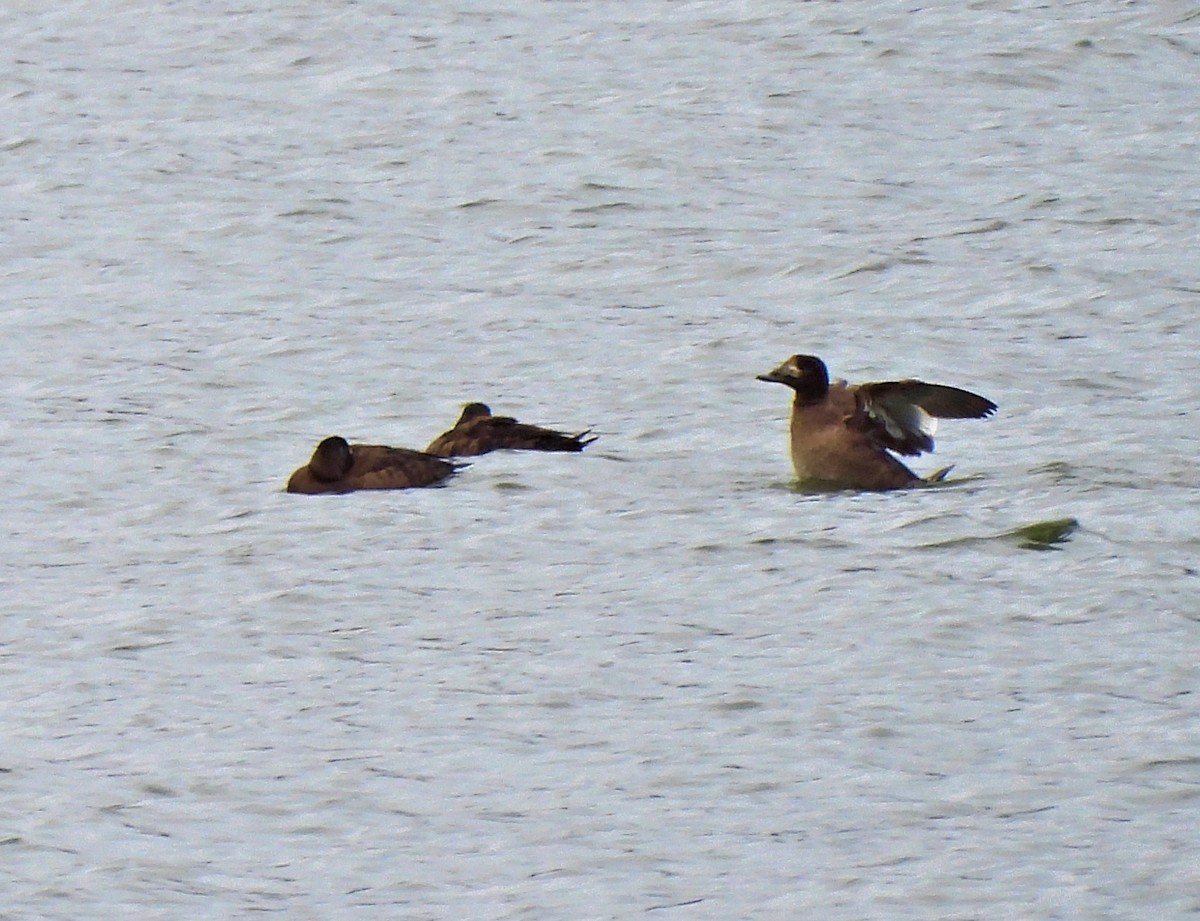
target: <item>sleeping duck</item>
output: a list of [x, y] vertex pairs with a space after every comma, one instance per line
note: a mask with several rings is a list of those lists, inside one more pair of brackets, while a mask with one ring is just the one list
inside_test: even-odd
[[493, 416], [489, 407], [482, 403], [474, 402], [466, 405], [459, 419], [453, 428], [434, 439], [425, 450], [430, 454], [446, 457], [480, 455], [499, 449], [578, 452], [597, 439], [588, 437], [590, 429], [574, 434], [566, 434], [534, 425], [522, 423], [511, 417]]
[[308, 494], [339, 493], [372, 489], [400, 489], [435, 485], [446, 480], [463, 466], [419, 451], [378, 445], [350, 444], [341, 436], [332, 436], [320, 442], [308, 464], [294, 471], [287, 484], [287, 492]]
[[796, 354], [757, 380], [785, 384], [795, 392], [790, 423], [791, 457], [798, 479], [830, 487], [869, 490], [888, 490], [940, 480], [951, 468], [946, 468], [928, 478], [920, 478], [890, 452], [912, 456], [932, 451], [937, 418], [980, 418], [989, 416], [998, 408], [991, 400], [965, 390], [911, 379], [853, 385], [841, 380], [830, 383], [826, 366], [818, 357]]

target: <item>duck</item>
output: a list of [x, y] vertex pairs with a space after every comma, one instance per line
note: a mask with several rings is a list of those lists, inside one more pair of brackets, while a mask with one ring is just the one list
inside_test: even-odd
[[446, 457], [482, 455], [498, 449], [545, 451], [580, 452], [598, 436], [589, 437], [591, 429], [574, 434], [568, 434], [530, 424], [522, 423], [511, 417], [492, 415], [491, 409], [481, 401], [466, 404], [454, 427], [435, 438], [425, 450], [428, 454]]
[[335, 435], [326, 438], [318, 444], [309, 462], [295, 471], [289, 479], [286, 488], [286, 492], [303, 494], [346, 493], [359, 490], [401, 489], [431, 486], [444, 482], [463, 466], [429, 454], [411, 449], [365, 444], [351, 444], [343, 437]]
[[790, 422], [790, 453], [799, 481], [827, 488], [884, 491], [941, 481], [952, 468], [946, 467], [927, 477], [920, 477], [894, 455], [916, 456], [934, 450], [933, 436], [938, 418], [985, 418], [997, 411], [997, 405], [981, 395], [955, 387], [909, 379], [852, 385], [841, 379], [831, 383], [825, 363], [817, 356], [796, 354], [756, 379], [785, 385], [795, 391]]

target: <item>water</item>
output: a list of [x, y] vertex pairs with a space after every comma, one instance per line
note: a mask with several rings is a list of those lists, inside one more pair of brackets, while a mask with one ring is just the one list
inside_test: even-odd
[[[1195, 814], [1200, 775], [1196, 690], [1196, 315], [1198, 19], [1182, 5], [981, 3], [899, 11], [887, 4], [322, 4], [275, 10], [217, 3], [144, 6], [111, 1], [0, 13], [7, 56], [0, 178], [8, 229], [0, 335], [8, 385], [0, 391], [9, 537], [2, 558], [4, 918], [230, 918], [261, 912], [320, 918], [1184, 918], [1200, 913]], [[890, 495], [804, 495], [789, 488], [785, 392], [752, 379], [796, 350], [816, 353], [853, 380], [913, 375], [979, 390], [1002, 406], [994, 420], [946, 423], [924, 471], [957, 464], [950, 487]], [[326, 434], [421, 447], [475, 398], [525, 419], [602, 435], [583, 456], [485, 456], [446, 489], [313, 498], [284, 495], [285, 478]], [[1036, 553], [1003, 533], [1058, 516], [1081, 522], [1069, 541]]]

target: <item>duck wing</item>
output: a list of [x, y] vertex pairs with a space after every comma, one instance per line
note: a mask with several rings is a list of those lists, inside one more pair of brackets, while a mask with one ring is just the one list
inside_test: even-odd
[[433, 485], [451, 476], [462, 466], [427, 453], [409, 449], [384, 446], [355, 444], [351, 446], [354, 461], [351, 469], [345, 478], [345, 482], [353, 489], [395, 489]]
[[574, 434], [567, 434], [538, 426], [519, 422], [513, 417], [485, 416], [461, 424], [433, 441], [428, 449], [429, 453], [444, 456], [476, 456], [500, 449], [579, 452], [596, 438], [586, 438], [590, 430]]
[[983, 418], [995, 412], [998, 407], [993, 402], [977, 394], [959, 388], [911, 380], [867, 383], [855, 388], [857, 407], [855, 423], [888, 449], [904, 455], [916, 455], [933, 450], [938, 418]]
[[596, 440], [595, 436], [588, 438], [590, 430], [569, 434], [531, 424], [521, 423], [509, 417], [493, 417], [486, 428], [496, 447], [519, 450], [579, 452], [588, 444]]

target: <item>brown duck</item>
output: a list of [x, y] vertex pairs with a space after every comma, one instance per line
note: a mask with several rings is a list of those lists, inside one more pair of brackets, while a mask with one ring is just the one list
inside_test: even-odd
[[435, 485], [447, 479], [463, 466], [419, 451], [378, 445], [350, 444], [341, 436], [332, 436], [319, 443], [309, 463], [294, 472], [287, 483], [287, 492], [308, 494], [337, 493], [374, 489], [400, 489]]
[[596, 440], [595, 436], [588, 438], [590, 429], [574, 434], [566, 434], [534, 425], [522, 423], [511, 417], [493, 416], [489, 407], [482, 403], [468, 403], [454, 427], [433, 440], [425, 450], [430, 454], [446, 457], [480, 455], [499, 449], [579, 452], [587, 445]]
[[818, 357], [796, 354], [758, 380], [785, 384], [795, 392], [790, 422], [791, 458], [799, 480], [829, 487], [869, 490], [888, 490], [941, 480], [950, 468], [921, 479], [891, 453], [914, 456], [934, 449], [933, 436], [938, 418], [983, 418], [996, 411], [996, 404], [979, 395], [957, 388], [914, 380], [904, 380], [850, 385], [841, 380], [830, 383], [826, 366]]

